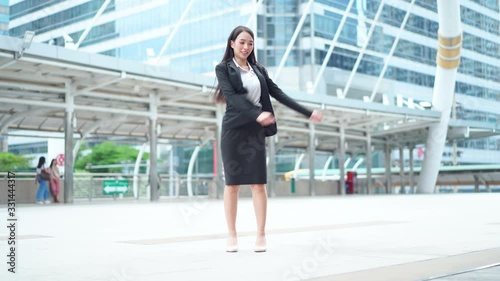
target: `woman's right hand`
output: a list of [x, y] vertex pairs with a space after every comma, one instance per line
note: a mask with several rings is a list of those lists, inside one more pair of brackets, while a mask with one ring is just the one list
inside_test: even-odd
[[272, 124], [275, 123], [275, 119], [273, 114], [270, 112], [263, 111], [257, 118], [256, 121], [262, 125], [263, 126], [267, 126]]

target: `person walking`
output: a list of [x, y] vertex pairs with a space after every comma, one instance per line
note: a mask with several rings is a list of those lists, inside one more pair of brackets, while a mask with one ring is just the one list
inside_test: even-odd
[[236, 223], [238, 196], [240, 185], [250, 185], [257, 224], [257, 233], [254, 252], [263, 252], [267, 250], [265, 229], [267, 209], [267, 192], [265, 187], [267, 183], [265, 138], [277, 134], [276, 121], [270, 97], [275, 98], [279, 102], [304, 115], [314, 122], [321, 122], [323, 117], [321, 112], [317, 110], [312, 111], [302, 106], [288, 96], [271, 80], [265, 67], [257, 62], [254, 51], [254, 34], [249, 28], [242, 26], [237, 26], [230, 34], [227, 40], [227, 46], [221, 62], [215, 68], [218, 84], [215, 90], [215, 102], [226, 104], [226, 110], [222, 121], [221, 148], [225, 180], [224, 197], [224, 205], [228, 234], [226, 252], [238, 252]]
[[50, 165], [50, 171], [51, 175], [50, 182], [50, 189], [55, 203], [60, 203], [58, 197], [60, 190], [60, 172], [57, 163], [56, 159], [52, 159]]
[[49, 204], [51, 203], [49, 199], [48, 181], [50, 178], [50, 171], [46, 166], [46, 160], [43, 156], [39, 158], [38, 164], [36, 169], [35, 184], [38, 184], [38, 189], [36, 197], [36, 200], [37, 204]]

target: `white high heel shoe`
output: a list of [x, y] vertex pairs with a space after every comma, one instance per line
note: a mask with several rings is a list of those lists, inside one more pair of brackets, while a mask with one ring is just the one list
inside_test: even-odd
[[254, 249], [254, 252], [266, 252], [267, 249], [266, 244], [266, 238], [258, 238], [256, 241]]
[[235, 253], [233, 252], [238, 252], [238, 250], [237, 239], [228, 238], [226, 246], [226, 252]]

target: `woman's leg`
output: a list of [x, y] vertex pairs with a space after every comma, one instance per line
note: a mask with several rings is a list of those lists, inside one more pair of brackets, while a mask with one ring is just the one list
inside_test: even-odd
[[38, 202], [36, 203], [43, 202], [43, 199], [44, 191], [42, 186], [42, 182], [39, 178], [38, 180], [38, 188], [36, 196], [36, 200]]
[[45, 188], [44, 189], [44, 199], [46, 203], [49, 203], [50, 202], [49, 198], [50, 200], [50, 193], [48, 183], [50, 181], [46, 180], [45, 180], [43, 184], [44, 184]]
[[54, 188], [53, 192], [54, 196], [54, 199], [56, 203], [59, 203], [58, 195], [60, 191], [60, 181], [59, 179], [55, 179], [54, 182]]
[[265, 247], [266, 243], [265, 238], [265, 231], [267, 208], [267, 192], [266, 188], [264, 184], [260, 184], [258, 185], [251, 185], [252, 195], [253, 199], [253, 203], [256, 217], [257, 225], [256, 251], [265, 251]]
[[55, 181], [52, 177], [49, 181], [49, 189], [50, 193], [54, 198], [55, 201]]
[[236, 239], [237, 235], [236, 230], [236, 222], [237, 210], [238, 196], [240, 185], [234, 185], [232, 186], [225, 186], [224, 193], [224, 202], [225, 212], [228, 230], [229, 237]]

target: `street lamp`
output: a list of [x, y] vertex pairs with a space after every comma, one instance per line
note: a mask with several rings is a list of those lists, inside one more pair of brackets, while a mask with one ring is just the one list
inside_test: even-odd
[[35, 35], [35, 32], [33, 31], [26, 31], [23, 38], [23, 41], [20, 47], [20, 50], [15, 53], [15, 59], [20, 59], [23, 55], [26, 49], [28, 49], [31, 45], [32, 42]]

